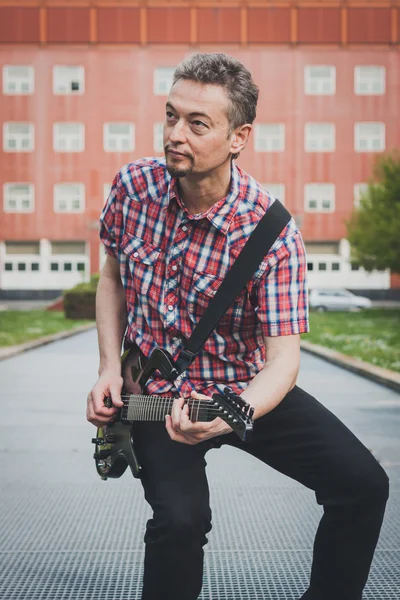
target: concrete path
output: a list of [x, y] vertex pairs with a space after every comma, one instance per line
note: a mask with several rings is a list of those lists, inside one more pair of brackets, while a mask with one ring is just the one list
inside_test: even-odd
[[[95, 471], [90, 440], [96, 430], [84, 420], [86, 396], [96, 378], [97, 366], [96, 332], [90, 331], [24, 353], [0, 362], [0, 401], [2, 416], [0, 427], [1, 486], [0, 599], [8, 600], [139, 600], [143, 551], [142, 541], [145, 522], [149, 515], [139, 483], [126, 474], [121, 479], [102, 482]], [[202, 600], [297, 600], [307, 586], [313, 537], [322, 510], [315, 503], [313, 493], [255, 460], [231, 448], [208, 453], [208, 471], [211, 490], [214, 525], [206, 551], [206, 565]], [[368, 600], [398, 600], [400, 593], [400, 397], [397, 393], [303, 352], [299, 385], [314, 395], [343, 420], [377, 456], [391, 477], [391, 496], [381, 537], [364, 598]]]

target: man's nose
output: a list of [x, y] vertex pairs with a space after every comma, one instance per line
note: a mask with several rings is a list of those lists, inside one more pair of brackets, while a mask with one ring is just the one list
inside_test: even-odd
[[183, 122], [179, 120], [176, 123], [171, 130], [169, 136], [169, 140], [173, 143], [182, 143], [186, 141], [185, 128], [185, 126]]

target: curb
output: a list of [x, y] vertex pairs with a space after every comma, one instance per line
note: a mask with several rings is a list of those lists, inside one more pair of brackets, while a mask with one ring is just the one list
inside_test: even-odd
[[73, 336], [91, 329], [95, 328], [95, 323], [91, 324], [87, 324], [76, 327], [73, 329], [42, 337], [32, 341], [8, 347], [0, 348], [0, 360], [4, 360], [11, 357], [32, 349], [66, 338]]
[[370, 364], [357, 358], [351, 357], [337, 351], [306, 341], [301, 341], [301, 349], [314, 355], [324, 359], [336, 365], [372, 380], [376, 382], [392, 389], [400, 394], [400, 373], [391, 370], [376, 366]]

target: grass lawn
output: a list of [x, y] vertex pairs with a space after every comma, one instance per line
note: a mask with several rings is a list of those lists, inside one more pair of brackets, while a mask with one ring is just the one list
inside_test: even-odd
[[371, 309], [358, 312], [340, 312], [310, 313], [310, 333], [301, 335], [303, 340], [322, 345], [381, 367], [400, 372], [400, 309]]
[[20, 311], [7, 311], [0, 311], [0, 347], [9, 346], [26, 342], [48, 335], [71, 329], [89, 322], [82, 320], [77, 321], [66, 319], [63, 312], [42, 310]]

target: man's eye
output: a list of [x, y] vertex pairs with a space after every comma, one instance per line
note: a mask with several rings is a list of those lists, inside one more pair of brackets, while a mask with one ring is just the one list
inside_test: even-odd
[[172, 112], [168, 111], [166, 111], [166, 116], [168, 119], [172, 119], [176, 117], [175, 116]]
[[196, 120], [192, 122], [193, 124], [193, 125], [202, 127], [206, 127], [206, 124], [200, 121]]

